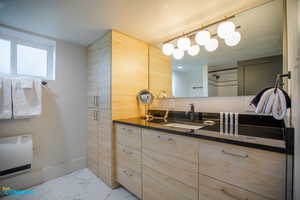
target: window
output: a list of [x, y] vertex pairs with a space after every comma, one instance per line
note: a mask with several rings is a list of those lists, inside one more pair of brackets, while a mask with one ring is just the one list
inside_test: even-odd
[[10, 29], [0, 27], [0, 75], [25, 76], [31, 76], [38, 77], [43, 79], [54, 80], [55, 78], [55, 51], [56, 45], [55, 41], [29, 34], [15, 31]]
[[10, 68], [11, 62], [10, 64], [11, 56], [10, 52], [11, 54], [10, 48], [11, 50], [11, 45], [10, 41], [6, 40], [4, 40], [0, 39], [0, 73], [2, 73], [6, 74], [10, 73]]
[[27, 46], [21, 45], [17, 45], [17, 72], [18, 74], [31, 75], [45, 77], [47, 76], [47, 51], [45, 50], [34, 48]]

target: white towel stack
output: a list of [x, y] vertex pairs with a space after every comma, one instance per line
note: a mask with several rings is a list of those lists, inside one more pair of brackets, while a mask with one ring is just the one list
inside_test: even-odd
[[0, 78], [0, 119], [11, 119], [12, 117], [12, 107], [11, 90], [11, 84], [12, 84], [10, 79], [6, 78]]
[[287, 104], [284, 93], [283, 93], [281, 89], [277, 89], [276, 93], [273, 91], [276, 89], [272, 88], [267, 90], [266, 90], [261, 97], [256, 109], [256, 113], [270, 115], [272, 114], [275, 119], [280, 120], [284, 118], [287, 112]]
[[24, 77], [19, 77], [21, 78], [14, 78], [12, 81], [12, 90], [13, 112], [13, 117], [14, 119], [18, 119], [29, 118], [33, 116], [40, 115], [42, 111], [42, 96], [41, 81], [37, 79], [28, 78]]

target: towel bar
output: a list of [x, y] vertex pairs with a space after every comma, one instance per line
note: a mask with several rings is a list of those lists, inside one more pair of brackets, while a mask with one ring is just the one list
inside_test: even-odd
[[289, 79], [291, 79], [291, 72], [290, 71], [286, 74], [278, 74], [276, 79], [274, 92], [275, 94], [277, 91], [277, 87], [278, 89], [280, 79], [286, 77]]
[[46, 81], [42, 81], [41, 83], [44, 87], [45, 86], [48, 84]]

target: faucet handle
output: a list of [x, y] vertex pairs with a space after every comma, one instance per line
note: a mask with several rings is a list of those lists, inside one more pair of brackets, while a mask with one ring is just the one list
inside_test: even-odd
[[190, 109], [193, 110], [194, 110], [194, 104], [188, 104], [190, 105]]

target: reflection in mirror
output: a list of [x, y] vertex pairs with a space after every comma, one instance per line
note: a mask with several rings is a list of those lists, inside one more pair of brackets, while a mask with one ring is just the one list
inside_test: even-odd
[[[241, 41], [235, 46], [229, 46], [225, 44], [224, 40], [216, 36], [213, 37], [219, 41], [219, 46], [215, 51], [209, 52], [202, 46], [200, 46], [200, 52], [194, 56], [190, 56], [186, 51], [183, 58], [178, 60], [170, 56], [167, 57], [171, 59], [172, 65], [172, 74], [170, 78], [172, 83], [172, 97], [198, 97], [221, 96], [241, 96], [254, 95], [264, 88], [274, 86], [277, 74], [282, 73], [283, 69], [283, 21], [284, 17], [283, 12], [283, 0], [275, 0], [263, 5], [238, 14], [231, 20], [235, 25], [239, 27], [237, 31], [241, 33]], [[218, 24], [206, 29], [213, 34], [217, 32]], [[154, 73], [150, 74], [150, 81], [153, 79]], [[158, 83], [162, 85], [168, 83], [168, 81]], [[177, 44], [176, 40], [171, 43]], [[150, 62], [150, 73], [152, 67]], [[169, 86], [161, 86], [165, 88]]]

